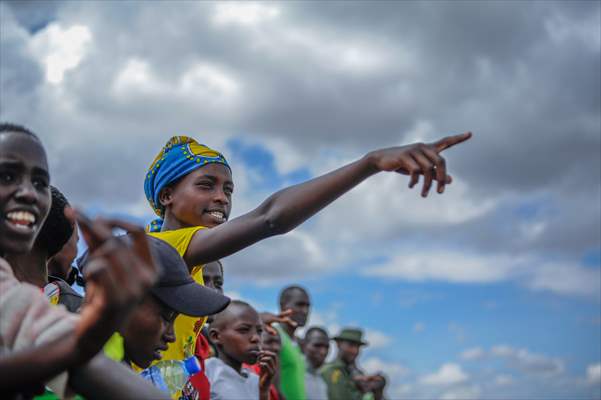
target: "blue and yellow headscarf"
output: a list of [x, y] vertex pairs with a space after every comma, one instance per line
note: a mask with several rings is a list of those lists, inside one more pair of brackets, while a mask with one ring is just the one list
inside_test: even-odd
[[160, 203], [159, 198], [160, 191], [168, 185], [182, 177], [199, 168], [211, 163], [218, 163], [230, 168], [224, 156], [219, 152], [199, 143], [192, 138], [185, 136], [173, 136], [166, 144], [155, 158], [148, 170], [144, 183], [144, 189], [147, 200], [154, 211], [160, 218], [153, 221], [147, 226], [147, 231], [154, 232], [160, 231], [163, 222], [164, 208]]

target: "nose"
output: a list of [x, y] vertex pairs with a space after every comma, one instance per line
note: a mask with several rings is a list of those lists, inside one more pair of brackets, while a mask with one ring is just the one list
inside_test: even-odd
[[259, 334], [256, 332], [254, 333], [253, 333], [250, 339], [251, 343], [259, 343], [261, 342], [261, 338]]
[[226, 205], [229, 205], [230, 201], [229, 197], [228, 196], [223, 189], [224, 188], [219, 188], [215, 190], [215, 195], [214, 200], [215, 202], [219, 202]]
[[171, 343], [175, 342], [176, 336], [175, 338], [174, 327], [173, 321], [167, 324], [167, 325], [163, 335], [163, 340], [167, 343]]
[[31, 183], [27, 182], [23, 182], [19, 187], [15, 195], [15, 198], [20, 201], [29, 204], [34, 204], [38, 201], [38, 196], [37, 192]]

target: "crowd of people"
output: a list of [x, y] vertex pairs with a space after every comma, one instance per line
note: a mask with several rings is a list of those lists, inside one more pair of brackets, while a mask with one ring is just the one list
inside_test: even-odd
[[[440, 152], [471, 137], [470, 133], [447, 137], [430, 144], [420, 143], [371, 151], [359, 160], [310, 181], [280, 190], [250, 212], [230, 220], [234, 183], [231, 168], [223, 154], [183, 135], [172, 137], [155, 157], [144, 177], [144, 193], [157, 218], [144, 229], [124, 220], [96, 218], [92, 220], [79, 210], [74, 210], [60, 190], [51, 185], [46, 152], [38, 136], [23, 126], [3, 122], [0, 126], [0, 372], [0, 389], [8, 398], [167, 399], [377, 399], [383, 399], [386, 380], [383, 374], [367, 375], [355, 363], [361, 347], [367, 345], [359, 328], [346, 328], [333, 337], [322, 327], [305, 327], [311, 306], [309, 293], [301, 286], [288, 286], [280, 292], [278, 314], [257, 311], [251, 304], [224, 296], [224, 266], [220, 260], [259, 241], [292, 230], [365, 179], [383, 170], [410, 175], [410, 189], [423, 177], [422, 196], [427, 196], [435, 180], [438, 194], [452, 181]], [[76, 254], [79, 231], [88, 247], [84, 254]], [[332, 362], [325, 363], [333, 340], [338, 352]], [[86, 288], [83, 297], [73, 284]]]

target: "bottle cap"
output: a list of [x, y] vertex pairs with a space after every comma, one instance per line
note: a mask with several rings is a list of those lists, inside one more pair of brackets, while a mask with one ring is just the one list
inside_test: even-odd
[[190, 376], [194, 375], [201, 371], [201, 367], [199, 362], [195, 355], [184, 360], [184, 365], [186, 370]]

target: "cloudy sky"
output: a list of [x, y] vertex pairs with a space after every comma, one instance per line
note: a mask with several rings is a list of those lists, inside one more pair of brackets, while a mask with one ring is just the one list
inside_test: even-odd
[[363, 326], [372, 345], [363, 352], [360, 363], [369, 371], [385, 371], [389, 378], [388, 395], [391, 399], [460, 399], [483, 398], [541, 399], [601, 397], [601, 61], [600, 2], [264, 2], [0, 2], [0, 119], [26, 125], [40, 135], [48, 151], [53, 182], [76, 204], [93, 213], [121, 215], [143, 224], [153, 216], [142, 192], [145, 169], [171, 135], [189, 135], [224, 152], [232, 165], [236, 184], [234, 216], [250, 211], [272, 192], [323, 173], [381, 147], [433, 140], [447, 134], [472, 130], [473, 140], [445, 153], [454, 181], [445, 194], [422, 199], [416, 190], [407, 190], [407, 177], [384, 173], [370, 179], [292, 233], [269, 240], [224, 260], [227, 291], [264, 309], [275, 310], [277, 293], [284, 284], [299, 283], [310, 289], [314, 306], [311, 323], [325, 325], [333, 333], [346, 324]]

